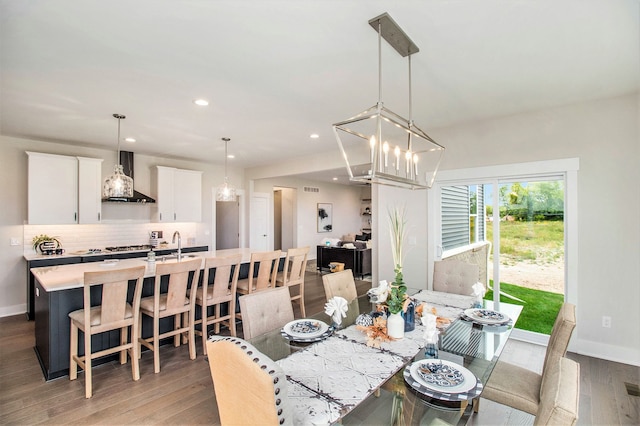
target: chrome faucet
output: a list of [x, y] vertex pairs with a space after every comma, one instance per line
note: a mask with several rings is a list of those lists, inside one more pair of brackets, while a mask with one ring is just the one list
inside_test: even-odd
[[181, 237], [179, 231], [175, 231], [173, 235], [172, 242], [173, 243], [175, 243], [176, 238], [176, 234], [178, 238], [177, 260], [180, 261], [182, 256], [181, 249]]

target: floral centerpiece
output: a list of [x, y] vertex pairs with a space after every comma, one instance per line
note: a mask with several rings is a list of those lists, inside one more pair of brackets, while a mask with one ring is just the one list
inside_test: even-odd
[[404, 282], [402, 269], [404, 252], [404, 243], [407, 232], [406, 226], [407, 222], [404, 208], [395, 208], [389, 210], [389, 218], [392, 254], [394, 265], [394, 281], [389, 285], [386, 280], [381, 281], [378, 287], [370, 289], [368, 293], [370, 300], [378, 305], [378, 311], [387, 311], [389, 315], [389, 320], [402, 323], [402, 330], [397, 332], [392, 325], [387, 324], [387, 332], [390, 337], [395, 338], [402, 338], [404, 331], [404, 320], [400, 314], [406, 312], [412, 300], [406, 294], [407, 288]]

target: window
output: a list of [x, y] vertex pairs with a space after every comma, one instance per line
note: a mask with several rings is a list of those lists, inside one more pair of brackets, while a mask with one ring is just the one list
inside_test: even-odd
[[446, 186], [441, 188], [441, 204], [442, 246], [445, 251], [477, 242], [485, 240], [484, 189], [484, 185], [458, 185], [454, 186]]

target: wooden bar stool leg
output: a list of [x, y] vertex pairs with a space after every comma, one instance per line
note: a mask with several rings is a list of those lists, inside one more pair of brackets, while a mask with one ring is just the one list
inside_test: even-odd
[[[120, 328], [120, 345], [123, 346], [127, 344], [128, 338], [128, 326], [127, 326]], [[127, 350], [123, 348], [120, 352], [120, 364], [125, 364], [127, 361]]]
[[153, 320], [154, 324], [153, 325], [153, 349], [154, 355], [154, 373], [160, 373], [159, 348], [159, 318], [154, 316]]
[[139, 359], [140, 357], [140, 346], [136, 337], [139, 333], [140, 323], [134, 324], [131, 331], [131, 351], [130, 356], [132, 364], [132, 375], [134, 382], [140, 379]]
[[[181, 326], [181, 315], [177, 313], [174, 317], [174, 330], [178, 330]], [[174, 347], [179, 347], [180, 345], [181, 334], [178, 334], [174, 335]]]
[[70, 345], [70, 372], [69, 374], [70, 380], [77, 380], [77, 368], [78, 366], [75, 357], [77, 357], [78, 351], [78, 329], [73, 322], [71, 322]]
[[91, 335], [88, 335], [85, 331], [84, 336], [84, 346], [85, 350], [84, 359], [85, 383], [85, 394], [86, 398], [91, 398], [92, 394], [92, 371], [91, 348]]

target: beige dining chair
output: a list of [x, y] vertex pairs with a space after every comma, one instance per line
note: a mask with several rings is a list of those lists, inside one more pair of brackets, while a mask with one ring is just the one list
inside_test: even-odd
[[208, 359], [221, 425], [293, 425], [292, 413], [288, 399], [286, 376], [280, 366], [243, 339], [235, 337], [212, 336], [207, 342]]
[[[139, 366], [139, 347], [135, 341], [140, 324], [138, 315], [145, 267], [140, 266], [121, 270], [90, 272], [84, 273], [83, 299], [83, 309], [74, 311], [69, 314], [71, 324], [70, 335], [70, 359], [69, 376], [70, 380], [76, 380], [78, 365], [85, 371], [85, 398], [92, 398], [92, 359], [120, 352], [120, 364], [126, 363], [128, 353], [131, 359], [133, 380], [137, 381], [140, 377]], [[120, 330], [120, 344], [92, 354], [91, 344], [92, 336], [114, 330]], [[101, 285], [101, 305], [91, 306], [91, 288]], [[84, 356], [78, 356], [78, 330], [84, 333]], [[130, 305], [127, 301], [129, 282], [135, 280], [133, 299]], [[127, 336], [131, 326], [131, 340]]]
[[346, 269], [346, 270], [338, 272], [326, 274], [322, 276], [326, 299], [328, 300], [336, 296], [343, 297], [348, 302], [350, 302], [357, 298], [357, 292], [354, 277], [351, 269]]
[[242, 319], [243, 335], [245, 339], [249, 339], [267, 332], [281, 327], [294, 320], [294, 314], [288, 288], [284, 287], [278, 287], [276, 288], [245, 295], [239, 297], [240, 310], [242, 314]]
[[479, 282], [479, 268], [477, 264], [472, 264], [457, 260], [451, 259], [450, 260], [434, 261], [433, 286], [433, 290], [442, 292], [465, 295], [473, 295], [473, 285]]
[[560, 425], [573, 426], [577, 423], [579, 410], [580, 380], [580, 366], [576, 361], [562, 357], [556, 360], [552, 360], [548, 366], [548, 370], [542, 382], [539, 407], [534, 421], [534, 425]]
[[[571, 336], [576, 324], [575, 305], [565, 302], [562, 306], [554, 323], [546, 352], [541, 375], [531, 370], [502, 361], [498, 361], [480, 397], [535, 415], [540, 407], [542, 385], [551, 366], [557, 364], [560, 358], [565, 356]], [[477, 400], [474, 409], [478, 411]]]
[[[156, 265], [154, 291], [153, 296], [142, 298], [140, 304], [140, 318], [146, 315], [152, 318], [153, 324], [153, 335], [148, 338], [142, 338], [142, 327], [140, 327], [138, 342], [152, 351], [154, 358], [154, 373], [160, 373], [159, 342], [166, 337], [174, 336], [174, 346], [180, 346], [180, 337], [186, 335], [189, 348], [190, 359], [196, 359], [194, 320], [196, 292], [198, 285], [200, 270], [203, 258], [197, 257], [193, 259], [168, 263], [158, 262]], [[159, 326], [160, 318], [174, 317], [174, 328], [161, 334]], [[161, 281], [164, 276], [168, 276], [168, 288], [166, 293], [161, 293]]]
[[288, 249], [284, 264], [283, 272], [277, 272], [276, 283], [277, 286], [287, 286], [291, 294], [293, 287], [298, 287], [297, 291], [291, 295], [291, 301], [298, 301], [300, 308], [302, 317], [306, 316], [304, 300], [304, 284], [308, 253], [309, 253], [309, 246], [305, 247]]
[[[229, 329], [231, 336], [236, 336], [235, 312], [236, 308], [236, 289], [242, 257], [241, 253], [226, 257], [211, 257], [204, 260], [204, 268], [202, 286], [197, 289], [196, 293], [195, 304], [201, 307], [201, 318], [194, 322], [194, 326], [201, 323], [201, 330], [195, 329], [196, 334], [202, 336], [203, 348], [203, 354], [207, 354], [206, 342], [208, 334], [208, 325], [214, 325], [214, 333], [219, 334], [221, 324], [226, 325]], [[210, 307], [213, 311], [212, 315], [208, 315]], [[226, 308], [226, 314], [222, 314], [222, 308]], [[212, 275], [212, 284], [209, 283]]]

